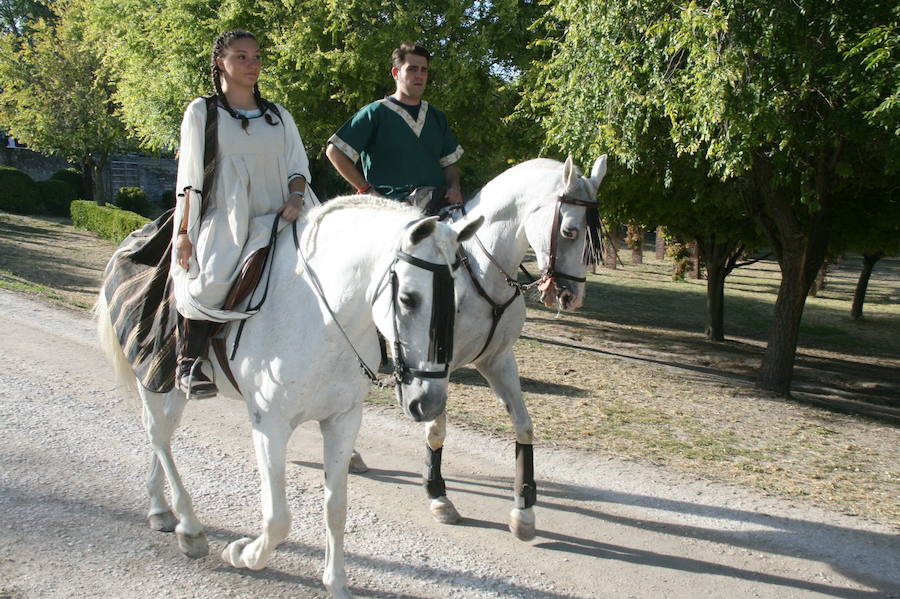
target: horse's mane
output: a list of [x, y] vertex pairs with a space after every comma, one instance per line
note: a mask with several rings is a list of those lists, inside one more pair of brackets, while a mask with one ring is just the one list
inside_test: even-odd
[[402, 202], [369, 195], [352, 195], [334, 198], [312, 211], [309, 216], [308, 225], [304, 234], [307, 255], [311, 255], [314, 251], [314, 245], [320, 225], [325, 217], [340, 210], [357, 209], [373, 210], [384, 212], [391, 211], [401, 213], [406, 213], [412, 218], [422, 215], [420, 211]]

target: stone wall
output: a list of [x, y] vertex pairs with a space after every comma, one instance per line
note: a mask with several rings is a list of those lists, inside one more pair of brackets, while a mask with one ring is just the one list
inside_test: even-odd
[[[123, 155], [110, 158], [103, 174], [107, 200], [113, 202], [119, 187], [141, 187], [151, 202], [159, 203], [163, 192], [170, 189], [174, 190], [177, 171], [177, 160], [169, 158], [156, 158], [137, 155]], [[0, 165], [17, 168], [27, 173], [36, 181], [48, 179], [56, 171], [73, 166], [60, 157], [46, 156], [26, 148], [18, 147], [5, 147], [0, 150]]]
[[104, 180], [107, 190], [107, 197], [112, 200], [120, 187], [139, 187], [144, 190], [149, 200], [156, 203], [160, 203], [163, 192], [167, 190], [174, 190], [175, 186], [177, 170], [177, 161], [173, 159], [148, 157], [132, 155], [114, 157], [110, 159], [104, 174]]
[[0, 152], [0, 164], [22, 170], [36, 181], [48, 179], [51, 175], [57, 171], [71, 166], [63, 158], [52, 156], [46, 156], [25, 148], [17, 147], [4, 147]]

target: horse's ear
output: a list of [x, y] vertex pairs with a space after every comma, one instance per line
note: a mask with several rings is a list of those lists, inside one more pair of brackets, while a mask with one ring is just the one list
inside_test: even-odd
[[478, 218], [470, 222], [461, 221], [458, 223], [454, 223], [451, 227], [457, 231], [457, 237], [459, 244], [473, 237], [476, 232], [484, 222], [484, 216], [479, 216]]
[[595, 162], [592, 168], [590, 180], [589, 178], [588, 181], [592, 189], [592, 195], [595, 195], [607, 171], [607, 155], [605, 154], [599, 157]]
[[438, 222], [438, 217], [434, 216], [423, 219], [414, 225], [407, 233], [407, 239], [411, 245], [416, 245], [429, 236], [434, 232], [436, 223]]
[[573, 161], [572, 155], [569, 154], [564, 164], [563, 178], [564, 190], [568, 191], [573, 189], [576, 183], [578, 176]]

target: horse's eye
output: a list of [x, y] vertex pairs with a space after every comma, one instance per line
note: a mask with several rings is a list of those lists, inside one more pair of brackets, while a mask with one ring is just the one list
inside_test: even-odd
[[400, 295], [400, 303], [406, 308], [411, 310], [416, 308], [420, 301], [418, 294], [414, 293], [405, 293]]
[[578, 228], [564, 228], [560, 231], [563, 237], [571, 240], [576, 239], [578, 235]]

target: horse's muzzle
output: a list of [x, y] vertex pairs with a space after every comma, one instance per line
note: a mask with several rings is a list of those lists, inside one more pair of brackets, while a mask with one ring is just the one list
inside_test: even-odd
[[433, 380], [423, 384], [421, 380], [414, 380], [408, 385], [398, 385], [396, 391], [400, 405], [415, 422], [426, 422], [434, 420], [446, 409], [446, 383]]

